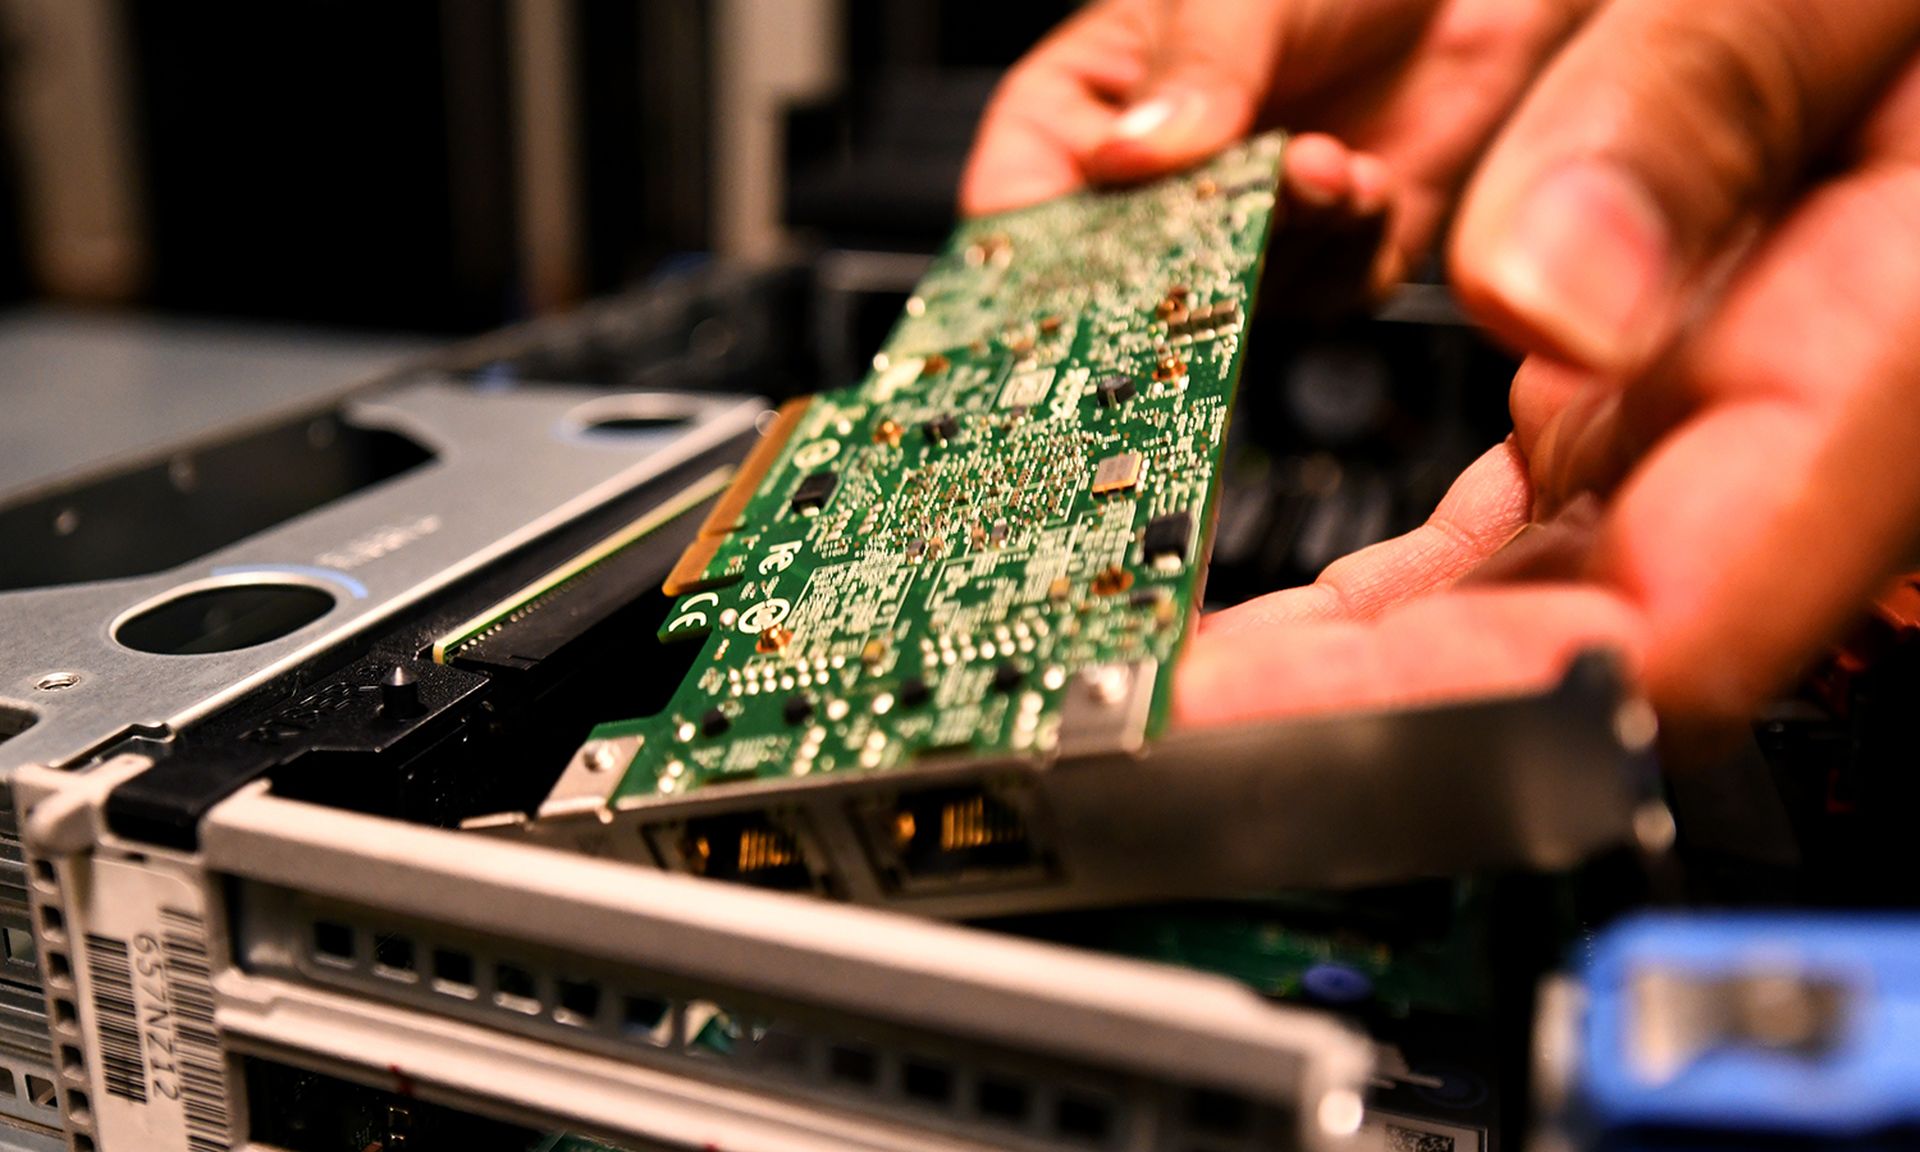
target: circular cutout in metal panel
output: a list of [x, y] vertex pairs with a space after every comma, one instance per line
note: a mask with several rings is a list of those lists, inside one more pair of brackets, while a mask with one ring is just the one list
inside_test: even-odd
[[241, 583], [199, 588], [171, 597], [123, 619], [113, 630], [115, 640], [128, 648], [157, 655], [192, 655], [234, 651], [277, 640], [322, 617], [335, 606], [335, 596], [316, 586], [293, 583]]
[[699, 414], [698, 406], [686, 396], [667, 393], [624, 393], [594, 399], [574, 408], [565, 419], [565, 423], [577, 434], [593, 438], [615, 438], [672, 429], [692, 423]]

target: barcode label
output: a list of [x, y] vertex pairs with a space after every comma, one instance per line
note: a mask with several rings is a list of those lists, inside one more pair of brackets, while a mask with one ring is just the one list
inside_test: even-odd
[[140, 1105], [148, 1102], [146, 1064], [142, 1053], [129, 950], [125, 941], [90, 933], [86, 938], [87, 957], [92, 983], [92, 1000], [96, 1022], [96, 1034], [107, 1092]]
[[181, 1093], [190, 1152], [228, 1152], [231, 1143], [226, 1074], [214, 1021], [215, 1008], [204, 922], [199, 916], [163, 906], [161, 940], [169, 997], [175, 1017]]
[[221, 1038], [215, 1026], [214, 958], [207, 937], [205, 893], [197, 876], [163, 860], [124, 860], [100, 853], [91, 863], [92, 884], [72, 888], [65, 912], [78, 941], [75, 960], [82, 978], [89, 1049], [91, 1145], [112, 1152], [125, 1149], [183, 1152], [229, 1152], [246, 1142], [235, 1114]]
[[1426, 1117], [1417, 1117], [1377, 1110], [1372, 1113], [1369, 1128], [1382, 1138], [1372, 1142], [1386, 1152], [1480, 1152], [1488, 1146], [1485, 1129], [1446, 1123]]
[[1385, 1128], [1388, 1152], [1459, 1152], [1454, 1137], [1441, 1133], [1420, 1131], [1395, 1124], [1387, 1124]]

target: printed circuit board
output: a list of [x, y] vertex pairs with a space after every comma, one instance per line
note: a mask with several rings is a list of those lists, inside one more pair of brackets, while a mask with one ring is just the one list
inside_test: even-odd
[[[922, 281], [864, 383], [785, 405], [667, 583], [675, 603], [660, 639], [704, 646], [692, 672], [663, 715], [602, 725], [593, 740], [634, 754], [610, 800], [691, 793], [721, 781], [893, 768], [930, 754], [1043, 753], [1152, 737], [1167, 719], [1173, 661], [1198, 606], [1224, 436], [1273, 211], [1281, 138], [1266, 135], [1180, 176], [1140, 188], [1086, 193], [962, 225]], [[1122, 708], [1087, 709], [1077, 725], [1075, 692]]]

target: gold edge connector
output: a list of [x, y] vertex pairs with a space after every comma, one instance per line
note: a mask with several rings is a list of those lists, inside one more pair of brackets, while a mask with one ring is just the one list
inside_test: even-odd
[[536, 601], [556, 591], [576, 577], [711, 498], [733, 475], [731, 468], [723, 467], [711, 471], [678, 493], [609, 536], [452, 629], [435, 641], [430, 651], [434, 663], [443, 665], [462, 645]]
[[745, 460], [729, 485], [703, 522], [698, 536], [685, 549], [662, 587], [665, 595], [674, 596], [697, 590], [707, 582], [706, 570], [725, 538], [741, 526], [747, 507], [797, 429], [813, 400], [810, 395], [787, 401], [777, 410], [764, 435]]

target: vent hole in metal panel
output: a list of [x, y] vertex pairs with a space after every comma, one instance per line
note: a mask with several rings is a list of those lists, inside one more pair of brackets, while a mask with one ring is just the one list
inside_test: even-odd
[[22, 709], [0, 705], [0, 743], [4, 743], [8, 740], [32, 727], [36, 720], [35, 714]]
[[432, 970], [434, 979], [440, 990], [470, 996], [474, 991], [475, 964], [471, 954], [451, 949], [439, 948], [432, 952]]
[[1251, 1130], [1254, 1109], [1251, 1102], [1244, 1097], [1229, 1093], [1198, 1088], [1189, 1095], [1186, 1111], [1188, 1124], [1195, 1130], [1220, 1135], [1236, 1136], [1245, 1134]]
[[396, 978], [412, 978], [414, 974], [415, 958], [415, 946], [410, 938], [396, 934], [383, 934], [376, 937], [374, 944], [374, 955], [376, 968], [381, 974]]
[[581, 433], [591, 438], [613, 439], [680, 428], [694, 420], [698, 413], [682, 397], [668, 394], [638, 392], [601, 397], [573, 409], [567, 418]]
[[498, 963], [494, 969], [495, 1000], [502, 1006], [522, 1013], [535, 1014], [541, 1010], [535, 977], [526, 969], [514, 964]]
[[597, 1017], [601, 1001], [601, 991], [597, 984], [587, 981], [560, 979], [556, 985], [556, 1018], [569, 1023], [589, 1023]]
[[670, 1044], [672, 1003], [668, 1000], [657, 996], [641, 995], [629, 995], [623, 998], [622, 1019], [623, 1031], [630, 1037], [660, 1047]]
[[1109, 1141], [1116, 1127], [1115, 1108], [1112, 1103], [1077, 1093], [1064, 1093], [1056, 1099], [1054, 1107], [1054, 1129], [1060, 1136], [1091, 1145], [1104, 1145]]
[[154, 655], [181, 656], [229, 652], [260, 645], [288, 636], [330, 612], [337, 602], [331, 593], [306, 584], [259, 582], [201, 588], [169, 597], [121, 621], [112, 632], [116, 641], [127, 648]]
[[303, 415], [137, 468], [79, 480], [0, 510], [0, 592], [142, 576], [175, 568], [428, 463], [435, 456], [427, 447], [393, 430], [354, 426], [338, 412]]
[[843, 1044], [835, 1044], [829, 1048], [828, 1069], [831, 1078], [841, 1083], [865, 1087], [872, 1087], [878, 1080], [880, 1061], [876, 1052], [868, 1047]]
[[909, 1058], [903, 1062], [901, 1073], [901, 1089], [910, 1100], [942, 1108], [950, 1108], [955, 1098], [956, 1078], [952, 1067], [942, 1063], [916, 1058]]
[[353, 928], [335, 922], [319, 921], [313, 924], [313, 948], [316, 959], [326, 962], [339, 963], [351, 963], [354, 958], [355, 944]]
[[50, 1080], [29, 1074], [25, 1079], [27, 1097], [30, 1102], [41, 1107], [54, 1107], [56, 1097], [54, 1084]]
[[1033, 1094], [1025, 1084], [1003, 1078], [990, 1076], [981, 1078], [976, 1085], [975, 1102], [978, 1112], [985, 1117], [1011, 1124], [1024, 1124], [1030, 1114]]

